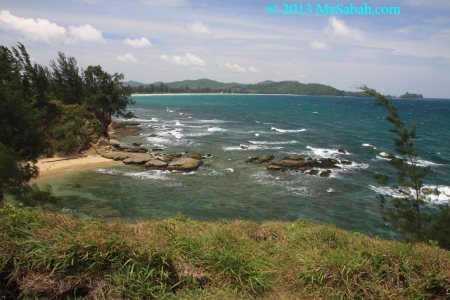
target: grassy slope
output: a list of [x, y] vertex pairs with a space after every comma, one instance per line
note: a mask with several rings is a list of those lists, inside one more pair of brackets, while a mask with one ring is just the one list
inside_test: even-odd
[[[398, 299], [411, 298], [444, 298], [449, 295], [450, 253], [436, 247], [419, 244], [413, 245], [370, 238], [359, 234], [346, 232], [335, 228], [298, 221], [293, 223], [279, 222], [254, 223], [241, 221], [227, 222], [200, 222], [182, 218], [150, 221], [136, 224], [110, 223], [106, 224], [95, 220], [83, 220], [56, 213], [45, 212], [38, 209], [18, 209], [5, 204], [0, 210], [0, 283], [0, 297], [6, 294], [13, 298], [19, 295], [30, 297], [38, 296], [45, 298], [57, 295], [61, 297], [124, 298], [240, 299], [259, 298], [273, 299], [324, 298]], [[7, 277], [10, 285], [5, 285]]]

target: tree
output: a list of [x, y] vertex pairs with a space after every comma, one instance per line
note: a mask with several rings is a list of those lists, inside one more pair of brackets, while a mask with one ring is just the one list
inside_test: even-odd
[[84, 90], [86, 97], [86, 103], [90, 110], [94, 112], [98, 119], [102, 123], [105, 136], [107, 133], [107, 128], [111, 122], [112, 116], [116, 116], [128, 118], [134, 116], [129, 112], [127, 110], [127, 106], [134, 102], [128, 97], [131, 93], [131, 88], [123, 85], [124, 75], [115, 73], [112, 75], [102, 70], [101, 66], [89, 66], [84, 72]]
[[73, 57], [67, 57], [63, 52], [58, 52], [58, 56], [57, 59], [50, 62], [50, 66], [52, 70], [51, 74], [52, 76], [51, 80], [53, 92], [57, 98], [66, 104], [80, 104], [83, 99], [83, 82], [77, 63], [76, 59]]
[[[422, 167], [418, 166], [417, 161], [418, 154], [415, 152], [414, 143], [416, 136], [416, 127], [414, 123], [409, 130], [402, 120], [396, 106], [392, 104], [389, 99], [374, 90], [367, 87], [361, 87], [365, 94], [375, 98], [375, 104], [384, 108], [390, 113], [384, 118], [394, 126], [389, 131], [396, 134], [394, 141], [396, 155], [388, 152], [387, 157], [391, 165], [395, 168], [397, 175], [397, 185], [392, 185], [399, 196], [394, 197], [383, 195], [378, 195], [381, 199], [386, 219], [391, 223], [393, 227], [404, 233], [409, 240], [418, 241], [426, 241], [430, 239], [437, 240], [442, 247], [450, 247], [450, 234], [448, 225], [449, 221], [444, 217], [449, 215], [450, 210], [448, 206], [443, 206], [437, 211], [430, 208], [422, 189], [423, 185], [423, 180], [430, 170], [430, 167]], [[382, 185], [389, 185], [391, 181], [388, 175], [378, 173], [374, 175]], [[443, 232], [449, 232], [447, 236], [441, 234]]]

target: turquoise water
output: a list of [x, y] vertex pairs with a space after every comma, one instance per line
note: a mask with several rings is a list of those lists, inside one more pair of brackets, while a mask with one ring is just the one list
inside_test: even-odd
[[[298, 218], [334, 224], [342, 228], [387, 237], [393, 234], [382, 218], [376, 191], [387, 191], [373, 180], [373, 173], [377, 171], [392, 172], [387, 161], [383, 159], [383, 151], [392, 149], [392, 135], [388, 132], [389, 124], [382, 119], [386, 113], [382, 108], [372, 105], [372, 100], [356, 98], [256, 95], [178, 95], [174, 96], [135, 96], [136, 105], [132, 108], [145, 132], [140, 137], [123, 139], [126, 144], [138, 139], [148, 148], [165, 148], [165, 152], [180, 151], [211, 153], [215, 156], [205, 161], [205, 165], [196, 172], [182, 174], [159, 171], [147, 171], [142, 167], [123, 166], [89, 171], [64, 177], [52, 183], [56, 194], [63, 196], [65, 211], [109, 218], [120, 217], [131, 221], [157, 217], [173, 216], [178, 213], [200, 219], [294, 220]], [[444, 191], [450, 184], [450, 100], [398, 100], [396, 103], [405, 122], [417, 122], [417, 150], [420, 155], [419, 164], [432, 166], [427, 184], [440, 186]], [[272, 154], [279, 158], [292, 153], [315, 157], [331, 157], [353, 161], [352, 165], [343, 170], [334, 172], [329, 179], [298, 173], [268, 172], [263, 165], [245, 164], [246, 157], [264, 154]], [[443, 193], [438, 200], [447, 201], [449, 195]], [[348, 152], [344, 155], [337, 152], [340, 147]], [[158, 137], [149, 136], [155, 129]]]

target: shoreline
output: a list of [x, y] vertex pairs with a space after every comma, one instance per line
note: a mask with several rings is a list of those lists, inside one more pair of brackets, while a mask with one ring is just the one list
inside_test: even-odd
[[94, 169], [99, 167], [119, 165], [120, 162], [105, 158], [98, 155], [87, 155], [87, 156], [71, 158], [61, 158], [55, 157], [51, 158], [39, 159], [36, 165], [39, 169], [39, 174], [37, 178], [31, 180], [31, 183], [35, 183], [39, 184], [47, 181], [58, 176], [63, 176], [74, 173], [87, 170]]

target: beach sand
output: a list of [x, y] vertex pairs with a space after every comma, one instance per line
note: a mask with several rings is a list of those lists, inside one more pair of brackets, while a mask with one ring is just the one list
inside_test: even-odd
[[37, 165], [40, 171], [38, 178], [34, 179], [31, 183], [39, 183], [43, 181], [47, 181], [52, 178], [59, 176], [66, 175], [72, 173], [96, 168], [103, 167], [118, 165], [123, 164], [119, 161], [113, 161], [113, 160], [104, 158], [98, 155], [88, 155], [84, 157], [74, 158], [52, 158], [42, 159], [38, 160]]

